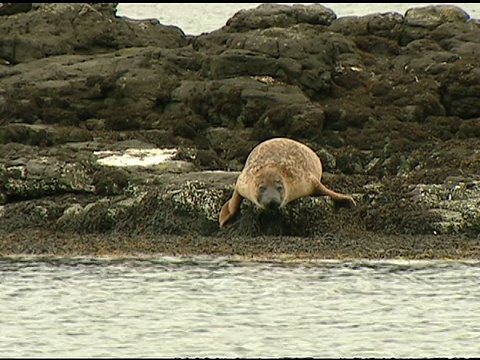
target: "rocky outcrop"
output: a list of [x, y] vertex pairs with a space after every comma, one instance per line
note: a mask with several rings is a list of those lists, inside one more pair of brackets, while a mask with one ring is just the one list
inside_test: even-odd
[[32, 8], [32, 3], [0, 3], [0, 16], [13, 15], [18, 13], [27, 12], [31, 10]]
[[[479, 22], [454, 5], [439, 5], [407, 10], [406, 14], [390, 13], [340, 17], [322, 5], [265, 5], [236, 13], [223, 28], [193, 38], [175, 27], [162, 25], [156, 20], [134, 20], [115, 16], [115, 4], [35, 4], [26, 12], [2, 15], [0, 55], [0, 230], [11, 234], [34, 228], [89, 234], [208, 236], [221, 240], [238, 236], [294, 236], [318, 239], [338, 233], [413, 236], [434, 234], [447, 238], [459, 235], [479, 240], [480, 228], [480, 121]], [[260, 141], [275, 136], [286, 136], [301, 140], [316, 150], [325, 167], [324, 182], [336, 190], [353, 194], [359, 205], [354, 210], [336, 208], [325, 198], [301, 198], [280, 212], [259, 212], [246, 200], [240, 217], [225, 229], [218, 229], [217, 212], [230, 195], [249, 150]]]
[[156, 19], [141, 21], [126, 19], [121, 19], [115, 16], [116, 8], [116, 3], [91, 4], [87, 3], [64, 3], [60, 4], [38, 3], [27, 13], [3, 17], [0, 29], [2, 36], [0, 44], [0, 57], [12, 65], [53, 56], [71, 54], [95, 54], [117, 50], [129, 47], [157, 46], [167, 48], [176, 47], [186, 43], [184, 33], [178, 28], [162, 26]]

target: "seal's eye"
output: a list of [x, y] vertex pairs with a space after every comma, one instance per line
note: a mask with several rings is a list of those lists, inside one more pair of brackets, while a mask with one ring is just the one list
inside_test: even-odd
[[275, 185], [275, 187], [278, 192], [282, 192], [284, 189], [283, 184], [281, 182], [277, 182]]

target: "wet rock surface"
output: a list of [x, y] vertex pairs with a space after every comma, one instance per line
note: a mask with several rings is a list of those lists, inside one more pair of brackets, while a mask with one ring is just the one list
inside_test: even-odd
[[[339, 18], [324, 5], [265, 5], [235, 14], [221, 29], [194, 37], [185, 35], [179, 28], [161, 25], [157, 20], [133, 20], [115, 15], [115, 4], [38, 4], [2, 16], [0, 52], [0, 254], [123, 254], [146, 253], [313, 257], [405, 257], [409, 258], [478, 257], [480, 238], [480, 23], [456, 6], [442, 5], [411, 9], [404, 14], [388, 13]], [[260, 141], [279, 135], [304, 141], [318, 153], [325, 168], [323, 182], [332, 189], [353, 195], [358, 205], [353, 209], [337, 207], [326, 197], [298, 199], [281, 211], [259, 212], [248, 200], [243, 203], [240, 217], [223, 229], [218, 229], [218, 211], [228, 198], [249, 151]]]

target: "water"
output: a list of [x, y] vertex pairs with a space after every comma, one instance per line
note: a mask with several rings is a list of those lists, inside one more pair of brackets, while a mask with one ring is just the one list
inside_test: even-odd
[[[203, 32], [209, 32], [217, 29], [225, 25], [226, 21], [238, 11], [242, 9], [254, 8], [262, 3], [119, 3], [117, 10], [117, 14], [121, 16], [125, 16], [136, 19], [157, 18], [162, 24], [169, 25], [174, 25], [180, 27], [186, 34], [197, 35]], [[394, 11], [404, 14], [407, 9], [414, 7], [418, 7], [436, 4], [446, 4], [455, 5], [462, 8], [474, 18], [480, 18], [480, 4], [476, 3], [359, 3], [320, 3], [333, 10], [338, 17], [352, 15], [364, 15], [372, 13], [380, 13]], [[281, 3], [284, 4], [294, 4], [292, 3]]]
[[436, 261], [329, 261], [286, 263], [234, 261], [220, 258], [159, 258], [120, 259], [42, 258], [0, 260], [0, 357], [11, 357], [286, 357], [473, 357], [480, 354], [480, 286], [480, 263]]

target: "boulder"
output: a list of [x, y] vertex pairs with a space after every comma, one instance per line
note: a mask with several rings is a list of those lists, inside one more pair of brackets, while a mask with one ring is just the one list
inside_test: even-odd
[[21, 15], [4, 17], [0, 26], [0, 31], [3, 35], [0, 44], [0, 57], [11, 64], [16, 64], [58, 55], [77, 54], [97, 54], [124, 48], [144, 46], [157, 46], [165, 48], [183, 47], [186, 43], [185, 35], [180, 29], [161, 25], [157, 20], [149, 19], [141, 21], [115, 17], [116, 3], [106, 3], [90, 4], [84, 3], [36, 3], [30, 11]]
[[328, 25], [336, 18], [336, 14], [330, 9], [319, 4], [306, 6], [301, 4], [295, 4], [292, 6], [266, 3], [261, 5], [254, 9], [245, 10], [241, 10], [228, 20], [226, 24], [227, 30], [233, 32], [239, 32], [253, 29], [277, 27], [288, 27], [295, 24], [304, 23], [316, 25]]

